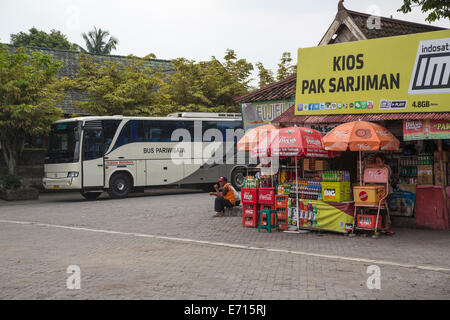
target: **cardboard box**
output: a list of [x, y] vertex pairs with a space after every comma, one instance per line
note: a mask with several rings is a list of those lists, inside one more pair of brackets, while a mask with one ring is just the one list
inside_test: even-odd
[[304, 170], [311, 171], [315, 171], [315, 160], [313, 159], [307, 158], [303, 160], [303, 164]]
[[385, 187], [386, 186], [354, 186], [353, 189], [354, 198], [355, 204], [372, 205], [378, 205], [381, 198], [383, 198], [386, 192]]
[[[443, 160], [444, 162], [448, 162], [449, 156], [449, 152], [442, 151], [443, 155]], [[439, 155], [439, 151], [435, 151], [434, 154], [434, 162], [439, 162], [440, 160]]]
[[322, 181], [322, 197], [323, 201], [337, 202], [350, 201], [351, 187], [350, 182], [332, 182]]
[[440, 186], [446, 186], [447, 182], [446, 179], [447, 181], [446, 173], [447, 175], [447, 164], [448, 163], [444, 162], [442, 168], [440, 162], [435, 162], [434, 167], [434, 184]]
[[316, 160], [315, 163], [315, 170], [320, 171], [328, 170], [328, 161], [324, 160]]
[[418, 168], [418, 184], [421, 185], [432, 185], [434, 181], [433, 180], [433, 165], [419, 165]]
[[421, 176], [419, 177], [418, 178], [418, 185], [433, 185], [433, 176]]

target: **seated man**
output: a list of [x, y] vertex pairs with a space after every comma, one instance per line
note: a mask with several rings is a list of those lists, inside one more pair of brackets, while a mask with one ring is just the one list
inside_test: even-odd
[[[215, 192], [208, 193], [212, 196], [216, 196], [215, 203], [215, 210], [216, 214], [212, 217], [222, 217], [224, 214], [224, 207], [233, 207], [236, 203], [235, 195], [231, 187], [228, 183], [226, 177], [219, 177], [219, 185], [214, 185]], [[218, 188], [220, 184], [220, 189]]]

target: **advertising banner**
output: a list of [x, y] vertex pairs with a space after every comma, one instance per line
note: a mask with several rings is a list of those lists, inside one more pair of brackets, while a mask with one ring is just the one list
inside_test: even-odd
[[247, 131], [261, 125], [267, 124], [279, 116], [295, 103], [293, 98], [290, 100], [285, 100], [265, 102], [245, 103], [241, 105], [242, 109], [242, 113], [244, 130]]
[[404, 141], [419, 140], [445, 139], [450, 139], [450, 121], [446, 120], [422, 120], [406, 121], [406, 119], [403, 123], [403, 131]]
[[342, 123], [320, 123], [316, 124], [306, 123], [302, 125], [305, 127], [307, 127], [318, 131], [325, 135], [329, 132], [336, 127]]
[[336, 44], [298, 50], [298, 66], [295, 115], [383, 113], [434, 112], [450, 112], [450, 30], [440, 31]]
[[[328, 203], [316, 200], [299, 200], [299, 228], [309, 228], [319, 230], [325, 230], [343, 233], [348, 233], [351, 229], [354, 221], [353, 216], [354, 206], [351, 202], [344, 203], [332, 202]], [[291, 215], [289, 218], [289, 222], [292, 226], [296, 224], [297, 216], [295, 204], [292, 204]]]

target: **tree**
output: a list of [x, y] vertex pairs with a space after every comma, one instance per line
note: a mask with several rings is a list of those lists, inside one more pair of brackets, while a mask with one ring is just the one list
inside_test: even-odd
[[185, 111], [234, 112], [240, 111], [234, 104], [233, 97], [247, 93], [250, 87], [250, 76], [253, 69], [253, 65], [244, 59], [238, 59], [236, 54], [232, 49], [227, 49], [223, 62], [221, 62], [213, 56], [210, 61], [197, 62], [183, 58], [176, 59], [173, 61], [175, 72], [167, 77], [167, 81], [162, 89], [169, 96], [174, 109], [179, 109]]
[[399, 12], [408, 13], [412, 11], [412, 7], [421, 6], [421, 11], [424, 13], [431, 11], [428, 15], [426, 19], [430, 23], [440, 19], [445, 18], [450, 19], [450, 0], [404, 0], [404, 2], [400, 9], [396, 10]]
[[273, 72], [270, 70], [265, 68], [261, 62], [257, 62], [256, 66], [258, 70], [259, 84], [259, 88], [261, 88], [270, 84], [274, 82], [275, 81], [274, 79]]
[[11, 34], [10, 39], [11, 44], [18, 46], [29, 46], [47, 48], [61, 49], [70, 50], [74, 48], [72, 44], [67, 40], [66, 36], [59, 31], [51, 30], [50, 34], [46, 33], [45, 31], [39, 30], [34, 27], [29, 29], [29, 33], [24, 32], [20, 32], [16, 34]]
[[114, 115], [118, 114], [131, 116], [136, 115], [142, 115], [149, 116], [162, 114], [163, 106], [169, 103], [168, 97], [164, 95], [162, 91], [158, 90], [164, 83], [164, 76], [160, 71], [144, 66], [147, 59], [154, 58], [154, 55], [150, 55], [141, 59], [129, 55], [126, 63], [115, 63], [107, 60], [103, 64], [93, 63], [92, 56], [80, 53], [79, 62], [80, 69], [74, 79], [62, 79], [63, 86], [67, 90], [73, 90], [87, 93], [88, 97], [85, 101], [75, 103], [80, 108], [89, 113], [97, 115]]
[[139, 116], [164, 116], [173, 112], [239, 112], [239, 108], [235, 104], [232, 98], [248, 92], [251, 72], [253, 66], [244, 59], [238, 59], [233, 49], [227, 51], [222, 63], [213, 56], [210, 61], [197, 62], [183, 58], [179, 58], [172, 61], [174, 68], [173, 72], [165, 73], [145, 66], [146, 59], [156, 58], [153, 54], [141, 59], [130, 55], [126, 63], [105, 62], [101, 64], [94, 63], [91, 56], [80, 53], [79, 66], [79, 71], [74, 79], [62, 79], [65, 90], [73, 90], [88, 93], [85, 101], [75, 103], [78, 107], [89, 113], [97, 115], [113, 115], [118, 114]]
[[28, 136], [39, 136], [46, 135], [50, 129], [50, 124], [61, 116], [61, 110], [54, 106], [56, 101], [62, 97], [58, 85], [57, 75], [61, 66], [59, 62], [54, 61], [51, 57], [35, 51], [31, 55], [27, 53], [26, 48], [18, 48], [15, 53], [10, 51], [7, 46], [0, 45], [0, 141], [2, 153], [8, 168], [8, 174], [14, 175], [16, 170], [16, 164], [22, 152], [25, 140]]
[[110, 35], [108, 31], [102, 30], [101, 28], [97, 29], [94, 25], [94, 30], [89, 31], [87, 34], [83, 32], [82, 36], [85, 41], [87, 52], [94, 54], [110, 54], [111, 51], [116, 49], [116, 45], [118, 44], [118, 40]]
[[291, 65], [292, 61], [291, 54], [288, 52], [284, 52], [282, 55], [281, 62], [278, 64], [277, 79], [279, 81], [283, 80], [292, 75], [296, 73], [296, 65]]

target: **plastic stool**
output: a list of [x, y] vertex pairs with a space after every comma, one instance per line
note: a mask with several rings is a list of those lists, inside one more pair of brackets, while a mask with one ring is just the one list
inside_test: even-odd
[[[260, 211], [259, 220], [258, 231], [259, 233], [261, 228], [266, 229], [268, 233], [272, 233], [271, 232], [272, 227], [274, 227], [278, 229], [279, 233], [281, 231], [279, 226], [278, 219], [278, 215], [276, 210], [272, 210], [266, 209]], [[273, 213], [275, 216], [275, 221], [276, 221], [275, 225], [271, 226], [271, 219]], [[262, 216], [265, 215], [266, 217], [266, 225], [261, 225], [262, 221]]]

